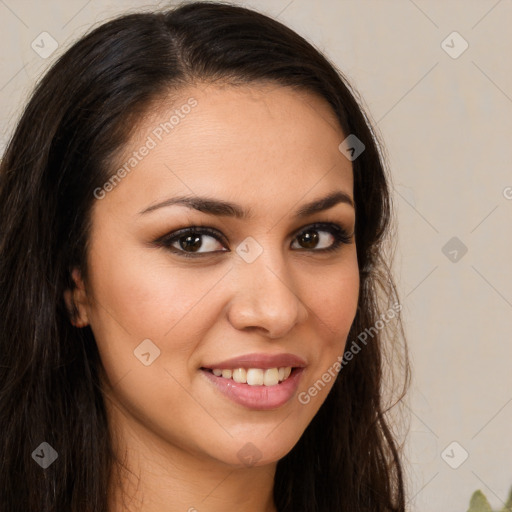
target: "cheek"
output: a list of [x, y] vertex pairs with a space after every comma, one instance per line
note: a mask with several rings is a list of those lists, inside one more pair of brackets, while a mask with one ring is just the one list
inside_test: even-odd
[[[164, 382], [172, 388], [174, 381], [163, 369], [167, 367], [180, 382], [187, 382], [190, 377], [187, 373], [190, 365], [188, 359], [200, 339], [203, 328], [215, 319], [214, 302], [208, 299], [208, 292], [225, 271], [188, 270], [171, 262], [160, 252], [146, 249], [124, 248], [119, 244], [104, 244], [104, 250], [92, 252], [90, 269], [91, 287], [94, 293], [90, 322], [102, 361], [110, 383], [123, 382], [128, 388], [127, 392], [136, 391], [131, 389], [129, 383], [135, 383], [136, 388], [156, 389]], [[136, 356], [148, 352], [139, 350], [143, 342], [149, 338], [156, 348], [150, 343], [150, 359], [156, 358], [148, 367]]]
[[359, 292], [359, 272], [356, 258], [349, 257], [342, 265], [333, 265], [318, 269], [314, 275], [314, 280], [311, 284], [315, 292], [308, 295], [307, 306], [314, 312], [316, 319], [324, 334], [324, 339], [333, 343], [339, 342], [340, 338], [346, 339], [357, 311]]
[[[214, 308], [213, 300], [208, 300], [208, 295], [228, 268], [204, 267], [176, 263], [176, 259], [171, 256], [167, 259], [164, 249], [136, 249], [132, 248], [124, 250], [119, 249], [113, 257], [105, 258], [98, 258], [97, 263], [93, 268], [95, 290], [98, 304], [106, 307], [97, 309], [101, 323], [116, 324], [132, 335], [132, 339], [139, 338], [152, 338], [161, 339], [167, 335], [172, 336], [172, 330], [181, 331], [184, 325], [197, 329], [199, 319], [204, 320]], [[111, 311], [113, 315], [107, 315], [105, 309]]]
[[356, 258], [349, 258], [344, 265], [334, 265], [320, 269], [315, 274], [315, 280], [317, 293], [309, 295], [308, 307], [313, 324], [314, 350], [315, 356], [314, 363], [311, 367], [297, 396], [297, 400], [304, 408], [304, 414], [310, 419], [315, 415], [331, 390], [336, 379], [339, 378], [340, 362], [347, 344], [347, 338], [356, 314], [359, 294], [359, 273]]
[[[188, 268], [166, 259], [165, 253], [155, 250], [122, 249], [118, 245], [116, 253], [111, 246], [102, 253], [96, 253], [91, 266], [91, 281], [96, 300], [91, 324], [109, 383], [114, 387], [117, 398], [137, 416], [143, 417], [151, 411], [164, 423], [170, 421], [167, 412], [184, 406], [182, 389], [180, 383], [188, 387], [191, 377], [191, 367], [190, 356], [202, 339], [202, 333], [210, 327], [218, 316], [216, 309], [217, 302], [210, 298], [215, 292], [215, 283], [222, 283], [221, 278], [227, 269]], [[139, 357], [148, 352], [151, 363], [147, 367]], [[160, 412], [155, 413], [155, 403], [159, 404], [157, 408]], [[152, 396], [152, 401], [148, 404], [147, 396]], [[165, 388], [165, 393], [154, 393]]]

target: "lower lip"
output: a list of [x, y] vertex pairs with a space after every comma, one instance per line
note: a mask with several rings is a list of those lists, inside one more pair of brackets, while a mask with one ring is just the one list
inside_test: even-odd
[[276, 385], [272, 386], [265, 386], [263, 385], [253, 386], [243, 383], [236, 383], [234, 380], [215, 376], [212, 372], [205, 370], [201, 370], [208, 380], [214, 384], [216, 388], [226, 396], [235, 402], [247, 408], [259, 410], [267, 410], [279, 408], [290, 400], [296, 393], [303, 370], [303, 368], [295, 368], [287, 379]]

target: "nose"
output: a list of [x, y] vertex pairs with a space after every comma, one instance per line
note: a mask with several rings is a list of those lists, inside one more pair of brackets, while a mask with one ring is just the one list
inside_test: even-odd
[[230, 274], [233, 286], [233, 296], [230, 302], [228, 312], [228, 319], [235, 328], [241, 330], [263, 330], [268, 338], [279, 338], [284, 336], [297, 324], [303, 323], [308, 316], [308, 311], [285, 264], [282, 254], [277, 255], [278, 251], [272, 251], [265, 249], [256, 260], [249, 263], [240, 258]]

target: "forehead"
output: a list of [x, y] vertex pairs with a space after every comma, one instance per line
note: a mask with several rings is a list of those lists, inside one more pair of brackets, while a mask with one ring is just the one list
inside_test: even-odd
[[[205, 84], [187, 88], [172, 96], [157, 98], [137, 125], [136, 136], [127, 144], [131, 150], [137, 140], [142, 141], [150, 134], [159, 147], [170, 149], [186, 142], [180, 149], [186, 151], [190, 157], [195, 149], [209, 148], [209, 155], [213, 157], [219, 152], [228, 150], [237, 154], [257, 154], [279, 153], [279, 147], [294, 147], [297, 158], [304, 156], [316, 149], [316, 157], [323, 152], [338, 156], [337, 148], [344, 136], [335, 113], [325, 99], [313, 93], [270, 83], [240, 85], [218, 84]], [[287, 157], [291, 159], [294, 155], [289, 153]]]
[[[173, 96], [158, 98], [138, 124], [136, 131], [116, 162], [117, 168], [137, 158], [128, 174], [109, 196], [122, 198], [149, 203], [177, 194], [208, 195], [223, 198], [243, 196], [248, 201], [300, 200], [309, 190], [315, 198], [335, 187], [352, 193], [352, 165], [337, 148], [345, 136], [334, 113], [326, 100], [314, 94], [274, 84], [228, 85], [205, 84], [186, 88]], [[145, 147], [144, 157], [134, 157]]]

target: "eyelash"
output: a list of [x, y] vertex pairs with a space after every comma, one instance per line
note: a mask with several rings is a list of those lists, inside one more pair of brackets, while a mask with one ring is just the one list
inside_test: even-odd
[[[185, 228], [166, 235], [155, 241], [158, 246], [162, 246], [174, 253], [186, 258], [197, 258], [221, 252], [230, 252], [228, 251], [211, 251], [203, 253], [191, 253], [172, 247], [173, 243], [188, 234], [205, 235], [211, 236], [221, 243], [223, 243], [223, 237], [219, 236], [219, 231], [206, 226], [198, 225]], [[331, 223], [314, 223], [301, 230], [296, 236], [295, 239], [309, 231], [328, 231], [334, 238], [334, 242], [330, 247], [322, 249], [302, 249], [308, 252], [329, 253], [338, 250], [341, 246], [352, 242], [352, 237], [347, 230], [337, 224]]]

